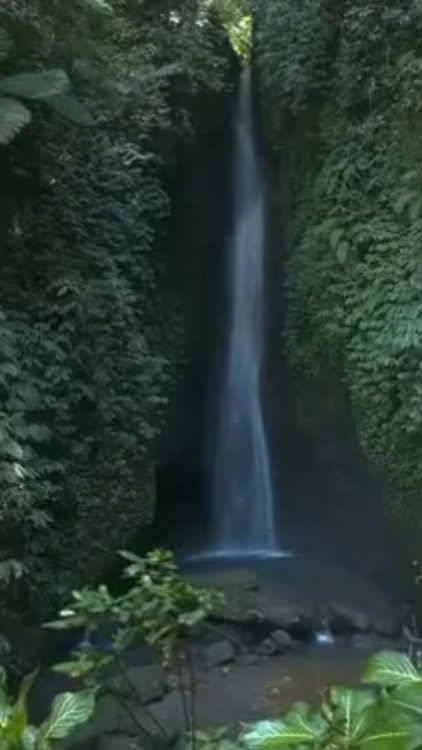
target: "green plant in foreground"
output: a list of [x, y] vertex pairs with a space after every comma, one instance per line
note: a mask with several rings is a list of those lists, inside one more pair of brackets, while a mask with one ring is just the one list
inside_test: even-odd
[[[160, 649], [164, 666], [173, 666], [181, 698], [186, 735], [191, 737], [191, 746], [196, 747], [195, 689], [196, 685], [194, 659], [189, 637], [191, 630], [206, 619], [220, 604], [220, 595], [214, 591], [198, 587], [185, 580], [179, 575], [171, 553], [157, 550], [140, 557], [128, 552], [121, 552], [122, 557], [129, 563], [123, 575], [133, 583], [124, 594], [114, 596], [104, 584], [96, 588], [87, 588], [73, 593], [73, 602], [61, 612], [61, 619], [48, 626], [60, 629], [85, 628], [86, 642], [75, 651], [73, 660], [55, 668], [76, 678], [81, 678], [88, 684], [101, 686], [106, 691], [113, 693], [130, 715], [143, 735], [149, 735], [149, 731], [138, 717], [134, 715], [130, 707], [133, 701], [141, 705], [141, 699], [128, 676], [124, 659], [124, 651], [138, 639]], [[93, 637], [106, 631], [111, 633], [107, 647], [96, 646], [92, 641]], [[121, 699], [119, 687], [122, 682], [129, 691], [129, 703]], [[143, 710], [162, 733], [167, 734], [144, 705]]]
[[[5, 145], [9, 144], [32, 119], [31, 110], [19, 100], [46, 101], [51, 108], [55, 110], [64, 117], [80, 125], [91, 125], [93, 121], [88, 111], [72, 97], [66, 93], [70, 86], [70, 82], [64, 70], [60, 69], [51, 69], [42, 71], [20, 73], [0, 78], [0, 144]], [[6, 30], [0, 26], [0, 63], [6, 59], [12, 46], [11, 40]]]
[[0, 669], [0, 745], [3, 750], [12, 750], [12, 748], [21, 748], [25, 750], [49, 750], [54, 744], [67, 738], [76, 727], [82, 725], [92, 716], [95, 705], [95, 689], [89, 689], [74, 693], [68, 692], [57, 695], [53, 702], [48, 717], [38, 728], [29, 724], [27, 705], [28, 694], [37, 675], [36, 671], [23, 681], [16, 700], [11, 699], [7, 691], [7, 677], [4, 669]]
[[277, 750], [284, 747], [314, 748], [318, 750], [415, 750], [422, 748], [422, 672], [418, 671], [407, 656], [400, 653], [385, 651], [373, 657], [364, 671], [362, 687], [358, 689], [338, 688], [329, 689], [321, 706], [316, 711], [302, 703], [297, 704], [280, 720], [259, 722], [247, 728], [242, 738], [248, 750]]

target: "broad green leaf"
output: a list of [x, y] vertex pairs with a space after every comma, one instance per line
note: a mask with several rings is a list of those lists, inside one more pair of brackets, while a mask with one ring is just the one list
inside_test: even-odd
[[406, 731], [394, 730], [386, 730], [380, 727], [378, 731], [374, 730], [371, 734], [361, 739], [356, 747], [365, 750], [406, 750], [408, 747], [409, 736]]
[[56, 697], [53, 703], [50, 715], [46, 721], [40, 727], [37, 740], [37, 745], [46, 741], [65, 739], [75, 727], [86, 722], [92, 716], [95, 706], [96, 690], [86, 690], [76, 693], [64, 693]]
[[274, 750], [283, 746], [295, 746], [315, 742], [325, 729], [325, 723], [321, 716], [312, 712], [306, 705], [298, 704], [282, 719], [274, 721], [261, 721], [252, 726], [243, 734], [242, 739], [248, 748], [261, 748], [265, 750]]
[[68, 88], [70, 83], [66, 73], [60, 69], [50, 69], [52, 70], [30, 73], [23, 73], [7, 77], [0, 81], [0, 93], [27, 99], [43, 99], [64, 93]]
[[29, 692], [31, 689], [38, 675], [38, 670], [35, 670], [22, 681], [17, 700], [11, 710], [8, 722], [7, 730], [7, 734], [14, 744], [19, 744], [27, 726], [28, 720], [27, 700]]
[[330, 708], [334, 709], [334, 720], [341, 724], [346, 747], [351, 746], [364, 734], [371, 721], [371, 714], [369, 709], [375, 704], [376, 698], [373, 692], [368, 690], [355, 690], [344, 688], [334, 688], [330, 690], [329, 699]]
[[94, 125], [94, 120], [88, 109], [74, 97], [68, 94], [63, 94], [48, 98], [48, 103], [51, 108], [61, 116], [77, 125], [86, 127]]
[[5, 145], [11, 142], [19, 133], [23, 128], [31, 122], [31, 112], [21, 103], [14, 99], [0, 97], [0, 144]]
[[10, 37], [6, 30], [0, 26], [0, 61], [3, 61], [8, 55], [12, 45]]
[[405, 654], [391, 651], [383, 651], [372, 658], [369, 662], [364, 672], [363, 678], [363, 682], [368, 683], [376, 684], [387, 687], [392, 687], [421, 681], [421, 677], [409, 658]]
[[407, 713], [408, 714], [421, 721], [421, 734], [422, 732], [422, 681], [402, 685], [395, 689], [390, 698], [389, 702], [391, 706]]
[[37, 731], [35, 727], [28, 725], [25, 729], [21, 737], [21, 744], [22, 750], [34, 750], [36, 745], [37, 735]]

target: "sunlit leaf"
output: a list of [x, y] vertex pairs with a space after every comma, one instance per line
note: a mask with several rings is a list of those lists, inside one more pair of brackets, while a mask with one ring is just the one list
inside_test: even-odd
[[43, 742], [46, 740], [61, 740], [67, 737], [75, 727], [84, 723], [92, 716], [95, 706], [95, 698], [96, 694], [94, 690], [87, 690], [76, 693], [64, 693], [56, 697], [53, 703], [49, 717], [41, 726], [39, 732], [39, 739]]
[[249, 748], [262, 748], [262, 750], [274, 750], [282, 746], [297, 746], [317, 739], [324, 729], [324, 723], [321, 716], [312, 712], [308, 707], [302, 704], [297, 704], [283, 719], [272, 721], [261, 721], [250, 727], [242, 736], [243, 743]]
[[421, 682], [421, 676], [409, 658], [403, 653], [388, 651], [383, 651], [372, 658], [369, 662], [364, 672], [363, 682], [377, 684], [388, 687], [392, 687], [412, 682]]

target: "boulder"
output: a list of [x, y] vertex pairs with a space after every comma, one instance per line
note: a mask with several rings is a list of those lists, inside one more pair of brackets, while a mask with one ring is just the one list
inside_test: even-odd
[[289, 633], [282, 629], [278, 629], [271, 633], [270, 639], [275, 643], [277, 649], [277, 653], [282, 654], [289, 650], [292, 644], [292, 639]]
[[282, 655], [290, 648], [292, 641], [291, 636], [286, 631], [279, 629], [272, 633], [269, 637], [262, 641], [257, 650], [258, 655], [263, 656], [269, 656]]
[[205, 649], [204, 650], [204, 659], [207, 666], [210, 667], [222, 666], [233, 662], [236, 654], [234, 646], [229, 642], [225, 640], [220, 641], [212, 644]]
[[328, 619], [330, 631], [335, 635], [339, 635], [353, 633], [365, 633], [371, 631], [371, 621], [368, 615], [361, 610], [345, 604], [336, 603], [332, 603], [329, 607]]
[[255, 665], [258, 661], [258, 657], [257, 653], [246, 653], [244, 652], [237, 657], [236, 661], [237, 665], [245, 667], [249, 667]]
[[334, 634], [355, 634], [372, 632], [385, 637], [395, 637], [400, 631], [400, 624], [398, 616], [386, 606], [377, 605], [365, 608], [346, 604], [334, 603], [329, 606], [329, 614], [328, 616], [330, 628]]
[[146, 666], [137, 666], [129, 667], [126, 671], [126, 678], [120, 677], [115, 683], [116, 692], [121, 696], [125, 698], [133, 698], [135, 690], [141, 703], [148, 704], [162, 699], [168, 690], [168, 685], [165, 672], [162, 666], [157, 664], [151, 664]]
[[366, 634], [358, 634], [353, 636], [350, 641], [352, 648], [358, 651], [363, 651], [368, 653], [368, 655], [375, 653], [381, 650], [386, 646], [385, 641], [376, 634], [372, 633], [368, 633]]
[[374, 632], [381, 636], [388, 638], [395, 638], [401, 634], [402, 627], [401, 618], [396, 614], [390, 611], [386, 610], [375, 615], [373, 618], [373, 628]]
[[316, 615], [310, 608], [299, 602], [280, 601], [273, 603], [263, 603], [260, 613], [260, 621], [277, 630], [282, 630], [290, 632], [307, 633], [317, 628], [318, 622]]

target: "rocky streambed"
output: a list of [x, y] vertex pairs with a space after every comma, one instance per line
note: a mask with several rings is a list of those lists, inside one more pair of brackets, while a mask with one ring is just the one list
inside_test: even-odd
[[[197, 629], [193, 644], [197, 722], [200, 727], [226, 726], [236, 729], [241, 723], [279, 714], [297, 700], [316, 702], [323, 687], [330, 684], [356, 685], [365, 662], [371, 654], [385, 647], [399, 649], [405, 646], [401, 640], [402, 618], [400, 608], [393, 606], [368, 584], [330, 575], [323, 585], [316, 585], [316, 571], [305, 571], [300, 580], [287, 581], [278, 575], [264, 575], [244, 568], [187, 573], [197, 584], [215, 586], [224, 591], [226, 604], [223, 610], [212, 621]], [[73, 744], [101, 750], [124, 750], [138, 746], [139, 729], [135, 720], [139, 716], [153, 736], [157, 748], [169, 746], [178, 738], [183, 726], [183, 714], [179, 693], [176, 688], [177, 675], [161, 666], [158, 655], [150, 648], [140, 647], [127, 654], [128, 677], [140, 699], [135, 700], [132, 691], [123, 686], [123, 695], [104, 695], [99, 701], [95, 717], [73, 740]], [[37, 688], [38, 711], [49, 703], [53, 694], [63, 689], [62, 678], [49, 672], [44, 674]], [[131, 707], [129, 713], [122, 705], [122, 700]], [[163, 726], [167, 737], [158, 728]]]

